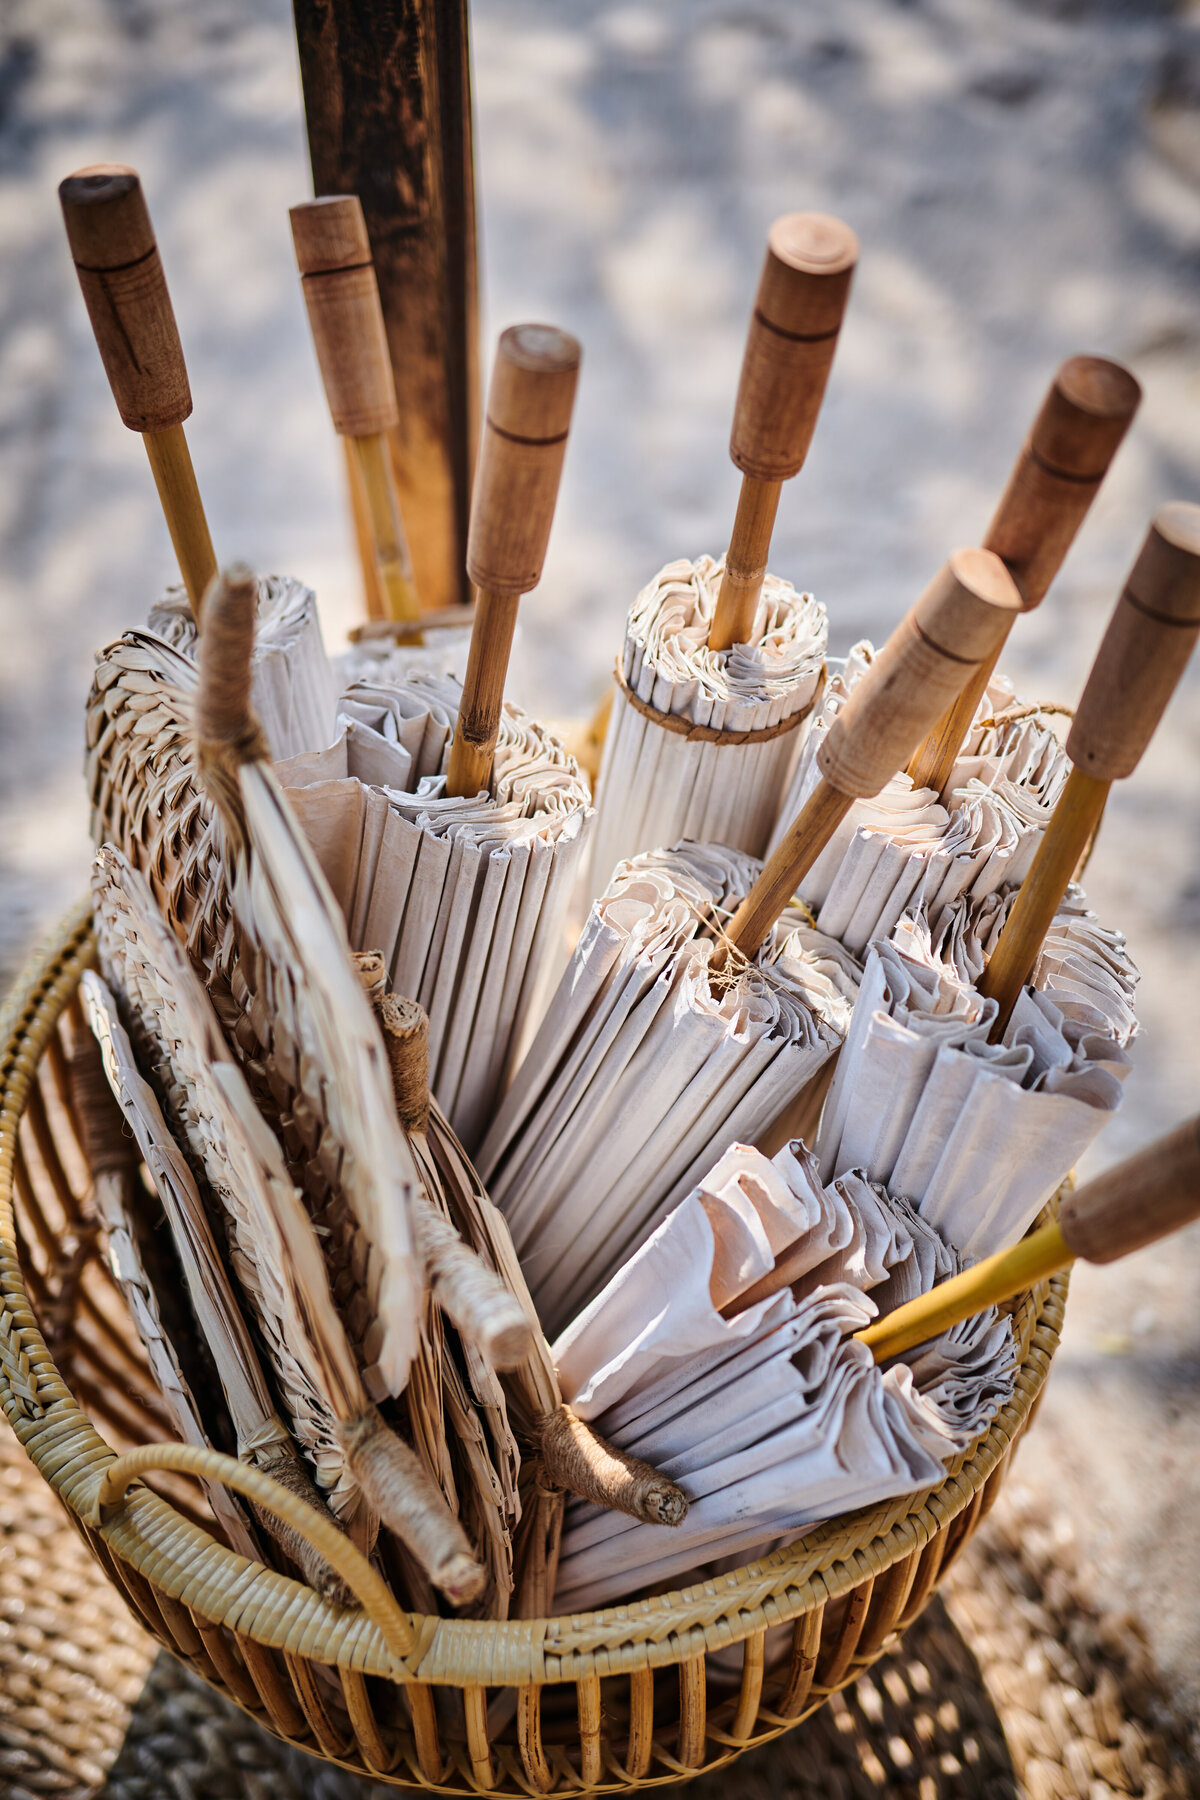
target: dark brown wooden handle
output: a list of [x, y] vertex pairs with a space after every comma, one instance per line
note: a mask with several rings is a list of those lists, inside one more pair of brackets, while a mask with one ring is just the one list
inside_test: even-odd
[[1021, 607], [1020, 592], [998, 555], [973, 547], [955, 552], [896, 628], [835, 719], [817, 752], [817, 763], [826, 781], [841, 794], [856, 798], [874, 796], [898, 770], [903, 769], [918, 744], [945, 711], [973, 670], [990, 655]]
[[123, 423], [141, 433], [161, 432], [181, 424], [191, 415], [192, 403], [184, 357], [151, 222], [136, 171], [121, 164], [99, 164], [80, 169], [60, 183], [59, 192], [69, 244], [99, 350]]
[[1026, 611], [1038, 606], [1058, 571], [1138, 408], [1142, 394], [1137, 380], [1123, 365], [1096, 356], [1075, 356], [1062, 363], [1047, 394], [984, 539], [985, 546], [1002, 557], [1017, 581]]
[[506, 329], [498, 342], [472, 502], [467, 555], [468, 575], [479, 589], [493, 595], [515, 597], [531, 591], [540, 579], [554, 512], [582, 351], [575, 337], [548, 325], [525, 324]]
[[316, 199], [290, 208], [293, 238], [314, 344], [335, 428], [342, 436], [365, 437], [393, 428], [399, 420], [392, 368], [370, 245], [360, 200], [354, 195], [336, 195]]
[[1067, 752], [1076, 767], [1097, 780], [1110, 781], [1128, 776], [1138, 763], [1185, 668], [1200, 631], [1200, 505], [1174, 502], [1158, 511], [1116, 607], [1094, 663], [1067, 740]]
[[779, 482], [793, 477], [803, 465], [811, 441], [837, 343], [858, 252], [858, 240], [850, 227], [828, 214], [798, 212], [779, 218], [772, 226], [743, 362], [730, 445], [731, 459], [742, 472], [762, 481]]
[[1200, 1218], [1200, 1119], [1198, 1115], [1135, 1155], [1063, 1198], [1058, 1223], [1072, 1255], [1097, 1263], [1111, 1262]]

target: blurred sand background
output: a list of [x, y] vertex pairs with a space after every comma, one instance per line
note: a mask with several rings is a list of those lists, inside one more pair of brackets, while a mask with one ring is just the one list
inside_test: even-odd
[[[1045, 607], [1018, 629], [1007, 664], [1026, 696], [1072, 700], [1153, 507], [1200, 493], [1200, 8], [1148, 0], [653, 0], [474, 0], [474, 50], [486, 340], [520, 317], [551, 318], [582, 337], [586, 360], [556, 533], [541, 590], [526, 605], [513, 691], [536, 712], [586, 714], [601, 694], [631, 595], [669, 557], [724, 547], [737, 487], [725, 449], [741, 344], [769, 219], [796, 206], [836, 210], [858, 229], [864, 251], [811, 460], [782, 503], [772, 566], [828, 603], [835, 653], [864, 633], [880, 639], [953, 545], [977, 539], [1047, 380], [1063, 355], [1093, 349], [1130, 362], [1147, 396], [1132, 435]], [[331, 648], [360, 611], [340, 476], [294, 272], [286, 207], [311, 192], [287, 0], [6, 0], [0, 26], [0, 967], [9, 976], [37, 933], [84, 887], [89, 847], [80, 769], [82, 708], [94, 647], [143, 615], [174, 569], [141, 445], [116, 419], [62, 239], [55, 183], [79, 163], [113, 158], [141, 168], [188, 356], [196, 410], [188, 432], [219, 555], [301, 575], [318, 590]], [[1065, 1346], [1017, 1475], [1076, 1531], [1101, 1604], [1134, 1609], [1180, 1696], [1200, 1700], [1200, 1228], [1168, 1247], [1075, 1278]], [[1093, 905], [1125, 929], [1143, 972], [1143, 1036], [1125, 1106], [1090, 1165], [1128, 1154], [1197, 1106], [1200, 1035], [1200, 659], [1138, 773], [1116, 796], [1087, 881]]]

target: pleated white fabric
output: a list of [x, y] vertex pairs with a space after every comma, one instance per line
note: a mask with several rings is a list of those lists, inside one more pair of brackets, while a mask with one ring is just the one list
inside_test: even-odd
[[[988, 1043], [997, 1005], [968, 986], [964, 975], [984, 961], [975, 932], [955, 931], [953, 919], [934, 944], [925, 920], [904, 920], [892, 942], [875, 942], [870, 949], [857, 1005], [821, 1118], [815, 1146], [825, 1180], [854, 1167], [905, 1195], [956, 1249], [969, 1257], [982, 1257], [1016, 1242], [1118, 1107], [1137, 1025], [1131, 1002], [1137, 976], [1119, 934], [1103, 931], [1076, 891], [1056, 919], [1033, 977], [1038, 987], [1024, 989], [1000, 1044]], [[999, 926], [999, 914], [989, 922], [991, 936]]]
[[749, 969], [739, 964], [714, 978], [710, 965], [713, 942], [705, 921], [735, 906], [759, 870], [756, 860], [721, 846], [687, 844], [620, 864], [605, 895], [596, 902], [532, 1045], [496, 1115], [478, 1158], [480, 1173], [506, 1217], [548, 1335], [563, 1328], [733, 1141], [753, 1142], [769, 1129], [843, 1040], [858, 983], [858, 965], [838, 944], [812, 929], [798, 912], [787, 911]]
[[[565, 1397], [612, 1441], [670, 1473], [689, 1495], [689, 1514], [678, 1528], [646, 1526], [582, 1503], [569, 1503], [555, 1605], [566, 1612], [603, 1605], [653, 1584], [701, 1578], [701, 1564], [799, 1533], [835, 1513], [937, 1482], [949, 1457], [967, 1447], [1013, 1390], [1015, 1351], [1008, 1321], [990, 1310], [882, 1371], [851, 1334], [870, 1319], [956, 1271], [958, 1259], [906, 1205], [855, 1173], [822, 1190], [804, 1146], [793, 1142], [771, 1162], [743, 1144], [732, 1147], [552, 1346]], [[772, 1267], [783, 1250], [808, 1272], [801, 1285], [723, 1317]]]
[[[1069, 770], [1065, 753], [1045, 719], [1036, 715], [973, 729], [942, 796], [913, 786], [909, 775], [899, 772], [875, 798], [856, 802], [804, 879], [802, 891], [820, 926], [860, 957], [871, 940], [888, 936], [906, 909], [920, 907], [935, 927], [944, 911], [966, 896], [975, 907], [1024, 879]], [[830, 676], [772, 835], [772, 848], [811, 793], [820, 777], [815, 755], [832, 721], [875, 654], [870, 644], [860, 643]], [[977, 716], [982, 721], [1012, 702], [1011, 686], [1001, 679], [991, 685]]]
[[752, 642], [714, 653], [706, 646], [724, 563], [703, 557], [669, 563], [639, 595], [628, 614], [620, 666], [625, 685], [647, 706], [684, 724], [732, 734], [763, 731], [796, 719], [796, 728], [757, 743], [720, 743], [674, 731], [637, 709], [617, 685], [597, 787], [598, 821], [591, 862], [589, 900], [602, 892], [618, 861], [685, 839], [719, 842], [760, 856], [803, 738], [803, 716], [817, 695], [825, 658], [827, 619], [824, 607], [773, 574], [765, 579]]

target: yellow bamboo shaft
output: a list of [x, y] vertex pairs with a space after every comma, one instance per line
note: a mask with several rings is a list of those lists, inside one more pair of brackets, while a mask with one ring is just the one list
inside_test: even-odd
[[463, 689], [463, 700], [452, 744], [447, 775], [447, 794], [452, 797], [469, 797], [489, 789], [503, 701], [504, 686], [521, 596], [496, 594], [480, 589], [477, 598], [475, 619]]
[[871, 1350], [877, 1364], [940, 1335], [950, 1327], [1029, 1288], [1072, 1262], [1073, 1256], [1057, 1221], [1041, 1228], [1011, 1248], [995, 1254], [909, 1302], [854, 1335]]
[[[769, 935], [775, 923], [854, 802], [822, 778], [768, 861], [748, 894], [737, 909], [725, 935], [744, 956], [751, 958]], [[724, 960], [719, 945], [712, 964], [718, 969]]]
[[1060, 800], [1040, 843], [1029, 873], [1020, 888], [997, 945], [978, 984], [979, 992], [998, 1001], [999, 1012], [991, 1033], [992, 1042], [1000, 1041], [1017, 999], [1030, 974], [1048, 930], [1101, 817], [1111, 783], [1095, 779], [1076, 767], [1071, 771]]
[[1011, 630], [1011, 621], [993, 654], [984, 660], [972, 674], [954, 702], [920, 746], [906, 769], [915, 788], [927, 787], [940, 795], [948, 781]]
[[192, 612], [199, 627], [203, 596], [217, 572], [217, 563], [182, 423], [142, 436]]
[[708, 641], [710, 650], [721, 651], [751, 640], [758, 603], [765, 576], [782, 483], [743, 475], [732, 535]]
[[[419, 616], [420, 608], [412, 581], [406, 541], [400, 516], [386, 433], [380, 432], [351, 438], [354, 454], [361, 478], [361, 487], [374, 553], [376, 567], [390, 618], [400, 620], [414, 620]], [[415, 633], [410, 641], [421, 642], [420, 635]]]

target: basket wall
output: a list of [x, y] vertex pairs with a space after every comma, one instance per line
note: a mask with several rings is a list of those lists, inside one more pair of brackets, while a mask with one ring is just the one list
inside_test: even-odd
[[1060, 1277], [1022, 1297], [1011, 1308], [1022, 1358], [1016, 1392], [970, 1455], [958, 1460], [938, 1488], [838, 1518], [792, 1548], [690, 1589], [596, 1613], [500, 1624], [404, 1616], [413, 1648], [400, 1659], [365, 1612], [338, 1610], [289, 1577], [248, 1562], [222, 1545], [198, 1487], [186, 1477], [156, 1475], [96, 1524], [95, 1494], [116, 1452], [171, 1436], [87, 1205], [85, 1169], [73, 1127], [60, 1028], [94, 948], [82, 907], [31, 962], [6, 1004], [0, 1029], [0, 1399], [17, 1435], [137, 1618], [165, 1646], [278, 1735], [343, 1767], [391, 1784], [453, 1794], [620, 1792], [678, 1781], [720, 1766], [799, 1723], [873, 1662], [919, 1612], [996, 1497], [1015, 1438], [1030, 1418], [1057, 1344], [1067, 1281]]

